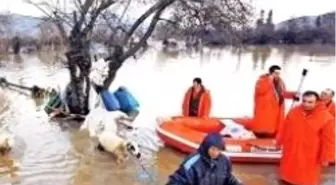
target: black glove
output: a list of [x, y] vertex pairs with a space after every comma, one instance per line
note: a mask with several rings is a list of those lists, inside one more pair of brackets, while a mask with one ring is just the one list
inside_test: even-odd
[[294, 96], [293, 100], [296, 101], [300, 101], [300, 97], [298, 96]]

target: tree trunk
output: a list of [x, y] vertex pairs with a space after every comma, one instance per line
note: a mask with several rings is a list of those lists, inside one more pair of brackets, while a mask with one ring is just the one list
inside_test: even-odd
[[21, 42], [19, 37], [15, 36], [12, 40], [12, 49], [14, 54], [19, 54], [20, 52], [21, 46]]
[[68, 62], [68, 66], [70, 74], [70, 82], [67, 86], [66, 93], [67, 101], [70, 112], [76, 114], [88, 114], [89, 110], [89, 99], [90, 93], [89, 95], [91, 85], [90, 84], [89, 76], [91, 65], [91, 59], [89, 50], [90, 42], [86, 38], [88, 37], [79, 34], [70, 37], [69, 50], [66, 54]]
[[123, 51], [123, 47], [118, 45], [117, 45], [113, 47], [112, 55], [106, 59], [109, 63], [109, 70], [108, 77], [104, 80], [104, 84], [103, 84], [105, 88], [109, 88], [109, 87], [115, 78], [117, 72], [120, 67], [121, 67], [124, 60], [122, 59], [121, 58], [124, 53]]

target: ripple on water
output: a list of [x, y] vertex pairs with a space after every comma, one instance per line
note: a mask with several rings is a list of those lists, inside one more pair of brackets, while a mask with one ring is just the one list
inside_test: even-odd
[[[156, 174], [156, 160], [153, 156], [154, 153], [142, 151], [146, 149], [141, 149], [142, 157], [141, 161], [136, 160], [130, 157], [125, 163], [120, 164], [116, 164], [115, 157], [109, 154], [95, 150], [96, 143], [89, 138], [88, 133], [82, 132], [73, 132], [72, 135], [72, 143], [74, 144], [77, 155], [81, 157], [76, 173], [74, 185], [78, 185], [109, 184], [108, 182], [113, 182], [113, 184], [122, 184], [137, 185], [135, 184], [144, 185], [151, 185], [148, 182], [148, 178], [144, 177], [143, 169], [140, 166], [138, 162], [145, 166], [146, 169], [152, 173], [155, 178]], [[156, 185], [162, 183], [153, 183]]]
[[[148, 113], [148, 117], [155, 116], [174, 115], [178, 113], [182, 94], [194, 76], [201, 76], [212, 93], [214, 102], [213, 115], [239, 116], [252, 114], [251, 109], [252, 105], [253, 85], [261, 73], [265, 71], [267, 67], [273, 64], [280, 64], [284, 70], [284, 78], [289, 89], [297, 88], [299, 81], [298, 69], [306, 66], [306, 57], [309, 52], [299, 50], [295, 47], [260, 49], [252, 47], [238, 55], [226, 49], [222, 50], [205, 49], [200, 55], [195, 58], [182, 54], [172, 57], [162, 53], [151, 50], [145, 54], [136, 62], [128, 62], [124, 64], [112, 86], [125, 85], [131, 89], [142, 104], [142, 112]], [[117, 165], [111, 156], [102, 154], [93, 149], [87, 136], [78, 136], [78, 132], [69, 134], [76, 139], [68, 138], [68, 132], [62, 132], [56, 124], [49, 123], [43, 115], [39, 115], [30, 100], [10, 90], [10, 97], [14, 107], [9, 119], [5, 119], [5, 124], [9, 126], [11, 131], [23, 140], [22, 145], [17, 145], [13, 153], [24, 152], [17, 157], [22, 164], [19, 174], [20, 176], [21, 184], [47, 185], [49, 184], [68, 185], [74, 175], [74, 185], [137, 184], [137, 177], [141, 175], [141, 168], [130, 159], [125, 165]], [[48, 86], [57, 83], [64, 87], [69, 78], [67, 69], [60, 69], [60, 65], [45, 64], [55, 60], [51, 58], [39, 59], [35, 55], [29, 56], [22, 55], [22, 61], [6, 61], [0, 69], [0, 73], [10, 81], [29, 86], [35, 84], [39, 86]], [[273, 165], [269, 166], [243, 165], [234, 165], [235, 174], [243, 180], [245, 185], [268, 185], [277, 184], [277, 167]], [[314, 65], [304, 85], [304, 89], [319, 89], [327, 87], [336, 88], [335, 82], [322, 80], [335, 77], [335, 63], [323, 64], [313, 61]], [[179, 152], [165, 148], [159, 152], [159, 160], [151, 162], [159, 164], [160, 176], [160, 182], [154, 185], [163, 184], [171, 173], [177, 168], [183, 157]], [[334, 169], [326, 171], [324, 177], [326, 184], [334, 184], [335, 180]], [[241, 97], [245, 105], [232, 108], [236, 99], [231, 97]], [[172, 98], [153, 101], [153, 95], [167, 95]], [[141, 120], [141, 125], [149, 125], [149, 121]], [[317, 54], [326, 47], [318, 46], [319, 50], [313, 53]], [[267, 60], [259, 60], [261, 55], [267, 55]], [[173, 81], [174, 91], [171, 91], [170, 85]], [[254, 55], [260, 56], [258, 60], [254, 61]], [[335, 60], [334, 52], [332, 52], [331, 60]], [[0, 176], [0, 185], [4, 184]], [[231, 87], [229, 91], [224, 87]], [[53, 56], [48, 51], [48, 56]], [[73, 147], [75, 152], [71, 151]], [[142, 183], [148, 185], [151, 183]]]
[[11, 132], [15, 134], [16, 141], [12, 152], [15, 159], [19, 161], [20, 165], [19, 169], [17, 173], [20, 185], [67, 185], [72, 181], [78, 162], [77, 158], [72, 154], [72, 147], [69, 140], [69, 133], [63, 132], [57, 123], [50, 122], [43, 111], [35, 111], [37, 110], [27, 98], [22, 96], [15, 96], [16, 101], [11, 105], [12, 110], [10, 116], [6, 118], [6, 124]]
[[[21, 166], [19, 172], [20, 179], [22, 180], [22, 184], [26, 185], [45, 184], [68, 184], [73, 176], [74, 171], [77, 164], [77, 160], [73, 156], [71, 152], [71, 146], [69, 142], [67, 133], [61, 132], [59, 127], [52, 125], [57, 123], [38, 121], [40, 120], [32, 120], [17, 126], [16, 131], [26, 142], [27, 148], [21, 162]], [[29, 127], [28, 127], [23, 124], [29, 124]]]

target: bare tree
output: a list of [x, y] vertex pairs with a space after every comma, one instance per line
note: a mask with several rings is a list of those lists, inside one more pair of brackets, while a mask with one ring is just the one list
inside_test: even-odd
[[174, 4], [173, 9], [173, 13], [169, 19], [162, 19], [166, 24], [165, 28], [170, 26], [166, 26], [171, 24], [170, 28], [171, 28], [176, 35], [180, 35], [188, 39], [192, 40], [196, 40], [195, 37], [206, 37], [206, 35], [210, 35], [214, 40], [225, 39], [225, 43], [235, 43], [237, 40], [237, 31], [242, 29], [248, 22], [251, 15], [251, 6], [245, 4], [238, 0], [221, 0], [213, 1], [209, 0], [199, 1], [196, 4], [195, 1], [181, 0]]
[[11, 22], [11, 14], [7, 12], [3, 12], [5, 13], [0, 13], [0, 52], [4, 52], [4, 53], [8, 52], [8, 51], [10, 47], [10, 39], [11, 35], [10, 34], [12, 29]]
[[55, 49], [55, 47], [62, 44], [62, 39], [58, 29], [57, 28], [53, 23], [48, 20], [43, 20], [38, 26], [39, 30], [38, 41], [38, 45], [40, 49], [42, 49], [41, 46], [48, 46], [52, 48], [53, 49]]
[[[26, 0], [29, 4], [33, 5], [45, 13], [45, 15], [57, 25], [63, 38], [67, 42], [68, 50], [66, 53], [70, 75], [70, 82], [67, 97], [68, 104], [71, 112], [74, 113], [84, 114], [88, 113], [88, 102], [90, 86], [89, 74], [91, 65], [91, 59], [89, 47], [92, 34], [95, 26], [103, 20], [104, 16], [113, 16], [114, 24], [110, 24], [111, 35], [110, 46], [113, 50], [105, 60], [109, 63], [109, 76], [105, 79], [104, 84], [106, 88], [110, 86], [114, 79], [118, 70], [122, 65], [125, 60], [132, 56], [145, 45], [147, 40], [152, 34], [158, 22], [164, 19], [160, 18], [165, 10], [169, 10], [184, 23], [179, 26], [191, 27], [196, 25], [203, 26], [211, 23], [220, 27], [226, 27], [235, 28], [240, 26], [245, 23], [249, 14], [249, 9], [247, 5], [240, 0], [148, 0], [143, 3], [150, 3], [150, 7], [129, 26], [124, 26], [123, 21], [123, 17], [126, 11], [129, 15], [132, 10], [127, 9], [131, 0], [67, 0], [67, 8], [74, 6], [70, 11], [64, 8], [66, 4], [57, 0], [53, 4], [48, 0], [37, 2], [30, 0]], [[143, 24], [149, 18], [149, 23], [137, 41], [132, 44], [130, 44]], [[117, 9], [124, 8], [123, 13], [117, 13]], [[116, 35], [120, 40], [114, 43]], [[70, 31], [67, 31], [68, 27]]]

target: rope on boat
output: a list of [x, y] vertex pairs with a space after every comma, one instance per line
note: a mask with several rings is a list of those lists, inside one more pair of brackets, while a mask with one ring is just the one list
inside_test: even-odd
[[282, 150], [280, 148], [272, 147], [264, 147], [249, 143], [247, 144], [249, 145], [256, 148], [257, 149], [262, 151], [271, 152], [279, 152]]

